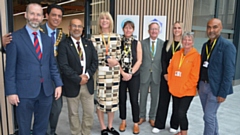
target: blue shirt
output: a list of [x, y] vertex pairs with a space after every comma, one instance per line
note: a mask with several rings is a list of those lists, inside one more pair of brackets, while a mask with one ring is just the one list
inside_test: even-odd
[[[25, 26], [31, 40], [33, 45], [34, 45], [34, 35], [32, 34], [34, 31], [27, 25]], [[39, 29], [36, 31], [37, 32], [37, 36], [39, 43], [41, 51], [42, 52], [43, 52], [41, 39], [41, 35]]]
[[54, 30], [55, 32], [54, 36], [55, 38], [55, 42], [56, 40], [56, 35], [57, 37], [56, 33], [57, 35], [57, 30], [56, 29], [52, 30], [48, 25], [48, 23], [46, 23], [46, 27], [48, 32], [48, 36], [51, 37], [52, 35], [51, 34]]

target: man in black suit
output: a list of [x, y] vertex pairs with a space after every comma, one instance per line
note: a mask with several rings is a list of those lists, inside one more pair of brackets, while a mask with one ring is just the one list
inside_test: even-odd
[[[63, 91], [63, 95], [66, 96], [67, 100], [68, 107], [69, 119], [71, 134], [76, 135], [91, 135], [91, 129], [93, 124], [94, 102], [94, 85], [93, 76], [98, 66], [98, 60], [96, 51], [91, 41], [86, 40], [88, 39], [81, 38], [83, 27], [81, 20], [77, 19], [72, 19], [70, 22], [69, 29], [71, 36], [67, 38], [60, 43], [58, 47], [58, 55], [57, 57], [59, 66], [62, 73], [62, 77], [64, 85]], [[82, 123], [79, 119], [79, 114], [78, 110], [81, 102], [83, 112], [82, 119]]]
[[[64, 10], [61, 6], [54, 4], [48, 6], [46, 14], [47, 22], [44, 24], [39, 27], [41, 27], [40, 30], [46, 34], [50, 37], [51, 37], [52, 43], [54, 47], [54, 55], [56, 58], [57, 54], [57, 49], [60, 42], [66, 38], [66, 36], [63, 32], [63, 31], [58, 29], [57, 27], [59, 26], [62, 21]], [[46, 135], [56, 135], [55, 131], [56, 131], [59, 115], [60, 115], [63, 103], [62, 99], [62, 95], [58, 100], [53, 100], [52, 106], [49, 119], [49, 123], [47, 133]]]

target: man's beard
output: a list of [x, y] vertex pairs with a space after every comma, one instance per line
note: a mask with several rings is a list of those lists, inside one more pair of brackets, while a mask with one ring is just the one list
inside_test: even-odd
[[69, 33], [72, 34], [70, 35], [76, 38], [82, 37], [81, 36], [81, 34], [75, 34], [73, 32]]
[[34, 23], [30, 20], [27, 19], [28, 24], [33, 28], [39, 28], [40, 24], [41, 23]]

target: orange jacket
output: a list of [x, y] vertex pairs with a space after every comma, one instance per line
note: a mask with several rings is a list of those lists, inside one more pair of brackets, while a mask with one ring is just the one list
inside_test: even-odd
[[[196, 88], [199, 77], [201, 59], [200, 55], [195, 48], [192, 48], [190, 52], [185, 56], [182, 56], [183, 54], [184, 50], [182, 47], [182, 49], [175, 53], [170, 62], [168, 69], [168, 82], [169, 90], [172, 95], [176, 97], [191, 96], [195, 96], [196, 94]], [[181, 76], [175, 76], [175, 72], [177, 71], [179, 71], [181, 72]], [[182, 61], [182, 66], [180, 63], [181, 59], [181, 57], [182, 57], [183, 63]], [[180, 65], [180, 69], [179, 66], [180, 64], [181, 66]]]

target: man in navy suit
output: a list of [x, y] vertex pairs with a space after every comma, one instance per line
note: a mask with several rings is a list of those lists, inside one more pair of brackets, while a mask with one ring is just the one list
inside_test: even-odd
[[[95, 72], [98, 67], [98, 60], [97, 53], [91, 41], [87, 40], [88, 39], [81, 38], [83, 27], [82, 22], [78, 19], [71, 19], [69, 26], [69, 31], [71, 36], [60, 42], [58, 49], [58, 56], [57, 56], [60, 69], [62, 73], [62, 77], [64, 84], [63, 91], [63, 95], [66, 96], [68, 107], [68, 114], [71, 133], [73, 135], [91, 135], [91, 129], [93, 124], [94, 102], [94, 83], [93, 76]], [[82, 115], [82, 122], [80, 122], [79, 117], [79, 108], [81, 102], [83, 114]]]
[[[12, 39], [11, 43], [7, 46], [6, 51], [6, 62], [5, 85], [5, 93], [11, 105], [16, 105], [16, 116], [19, 128], [18, 135], [29, 135], [30, 131], [32, 118], [32, 114], [34, 114], [33, 135], [45, 135], [47, 128], [48, 124], [48, 120], [51, 108], [53, 97], [53, 93], [56, 101], [61, 95], [62, 90], [61, 86], [63, 85], [58, 71], [56, 62], [54, 56], [53, 46], [51, 42], [51, 38], [39, 31], [39, 26], [43, 19], [43, 13], [41, 5], [34, 3], [32, 3], [27, 6], [25, 16], [27, 23], [23, 28], [17, 31], [12, 33]], [[55, 93], [53, 86], [52, 80], [56, 86]]]
[[218, 127], [217, 116], [217, 111], [221, 103], [224, 102], [227, 96], [228, 95], [233, 93], [232, 82], [235, 70], [235, 64], [236, 50], [235, 46], [231, 42], [220, 36], [222, 28], [222, 24], [220, 19], [215, 18], [208, 20], [207, 27], [207, 33], [209, 40], [203, 45], [201, 54], [202, 58], [202, 63], [200, 73], [199, 90], [199, 94], [204, 114], [204, 121], [205, 125], [204, 128], [204, 135], [218, 135]]
[[[44, 24], [40, 26], [40, 30], [46, 34], [50, 37], [51, 37], [54, 48], [54, 52], [55, 58], [57, 55], [57, 51], [59, 43], [66, 38], [66, 36], [63, 32], [63, 31], [58, 29], [57, 27], [59, 26], [62, 21], [64, 10], [60, 5], [53, 4], [48, 6], [46, 14], [47, 22]], [[56, 130], [59, 116], [61, 112], [62, 106], [63, 105], [62, 96], [59, 96], [61, 97], [57, 100], [53, 100], [52, 106], [49, 119], [49, 123], [47, 133], [46, 135], [56, 135]]]

